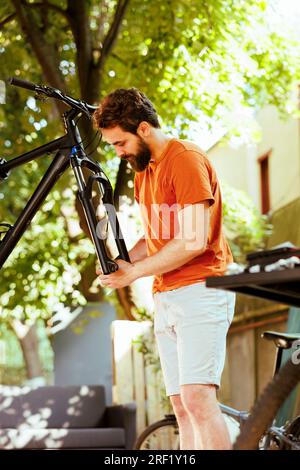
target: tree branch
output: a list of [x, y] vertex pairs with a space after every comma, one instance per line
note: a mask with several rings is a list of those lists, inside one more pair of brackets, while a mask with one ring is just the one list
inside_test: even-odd
[[7, 16], [7, 17], [0, 21], [0, 30], [3, 29], [3, 28], [5, 25], [6, 24], [13, 20], [16, 16], [16, 12], [15, 12], [11, 14]]
[[127, 66], [128, 64], [127, 62], [116, 54], [114, 53], [112, 53], [111, 56], [112, 57], [114, 58], [124, 65]]
[[[25, 6], [22, 0], [11, 0], [15, 8], [18, 21], [27, 39], [30, 44], [35, 55], [42, 69], [44, 77], [51, 86], [64, 90], [65, 86], [64, 80], [59, 69], [59, 58], [54, 46], [45, 41], [42, 31], [39, 28], [26, 3]], [[60, 112], [66, 109], [62, 102], [57, 102], [56, 104]]]
[[29, 3], [25, 5], [31, 8], [39, 7], [37, 8], [45, 8], [45, 7], [50, 10], [52, 10], [64, 16], [68, 21], [70, 20], [68, 12], [64, 9], [45, 0], [46, 1], [42, 2]]
[[76, 46], [77, 63], [81, 94], [81, 99], [87, 99], [86, 93], [89, 87], [89, 72], [93, 57], [92, 56], [92, 40], [87, 9], [87, 2], [83, 0], [68, 0], [67, 10], [70, 24]]
[[119, 0], [116, 9], [115, 15], [113, 21], [109, 30], [104, 40], [103, 45], [100, 61], [103, 63], [111, 51], [117, 38], [120, 28], [122, 21], [124, 17], [129, 4], [130, 0]]
[[118, 170], [115, 187], [114, 194], [114, 204], [117, 210], [119, 210], [119, 206], [120, 196], [124, 195], [128, 196], [131, 201], [134, 202], [134, 190], [128, 184], [129, 181], [132, 180], [132, 171], [130, 172], [126, 171], [128, 170], [127, 161], [123, 159], [121, 159]]
[[93, 44], [99, 47], [99, 49], [102, 48], [103, 39], [105, 36], [105, 24], [107, 23], [108, 19], [108, 11], [107, 0], [102, 0], [101, 3], [100, 8], [99, 21], [98, 28], [95, 32], [93, 40]]

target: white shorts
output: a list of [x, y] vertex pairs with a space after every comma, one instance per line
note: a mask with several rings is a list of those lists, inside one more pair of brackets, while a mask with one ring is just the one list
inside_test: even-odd
[[213, 384], [220, 387], [221, 376], [224, 366], [226, 350], [226, 335], [234, 314], [235, 294], [227, 291], [206, 287], [205, 282], [201, 282], [169, 291], [154, 293], [155, 312], [154, 319], [154, 328], [167, 395], [175, 395], [180, 394], [180, 386], [186, 384]]

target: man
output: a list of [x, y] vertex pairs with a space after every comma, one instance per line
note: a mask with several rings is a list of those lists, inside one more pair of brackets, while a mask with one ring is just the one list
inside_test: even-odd
[[216, 390], [219, 386], [225, 358], [226, 334], [234, 313], [234, 293], [205, 288], [205, 277], [224, 274], [227, 264], [232, 261], [231, 253], [222, 233], [222, 212], [220, 187], [214, 170], [203, 152], [194, 144], [169, 137], [161, 130], [156, 111], [147, 97], [136, 89], [119, 89], [105, 97], [94, 114], [94, 124], [100, 130], [105, 141], [113, 145], [118, 156], [127, 160], [135, 172], [135, 197], [141, 208], [145, 237], [138, 241], [129, 253], [131, 264], [118, 259], [119, 270], [112, 274], [99, 276], [102, 285], [119, 288], [129, 285], [138, 278], [154, 275], [153, 287], [155, 310], [154, 326], [166, 388], [179, 424], [181, 449], [227, 449], [231, 447], [227, 428], [217, 403]]

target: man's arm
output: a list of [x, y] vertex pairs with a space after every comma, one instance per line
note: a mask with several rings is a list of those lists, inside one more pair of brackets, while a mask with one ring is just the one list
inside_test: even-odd
[[135, 269], [137, 273], [137, 278], [146, 276], [162, 274], [173, 270], [185, 264], [192, 259], [205, 251], [207, 242], [209, 225], [209, 206], [207, 201], [196, 204], [192, 204], [178, 212], [179, 226], [179, 231], [175, 238], [171, 240], [157, 253], [142, 260], [135, 262]]
[[209, 205], [207, 201], [202, 203], [192, 204], [178, 212], [179, 224], [179, 231], [174, 238], [167, 243], [164, 247], [155, 254], [144, 258], [132, 263], [128, 263], [122, 260], [118, 260], [119, 270], [108, 275], [100, 275], [99, 279], [102, 285], [117, 288], [125, 287], [137, 279], [146, 276], [162, 274], [173, 270], [185, 264], [192, 259], [205, 251], [207, 243], [209, 226]]
[[140, 239], [139, 239], [132, 249], [128, 252], [131, 263], [134, 263], [147, 257], [147, 253], [145, 237], [144, 236]]

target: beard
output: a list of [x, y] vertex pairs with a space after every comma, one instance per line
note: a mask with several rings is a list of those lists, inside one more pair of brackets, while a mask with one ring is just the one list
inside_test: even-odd
[[122, 157], [130, 163], [130, 165], [135, 172], [140, 172], [144, 171], [147, 167], [151, 158], [151, 152], [149, 147], [148, 144], [143, 141], [140, 136], [136, 136], [138, 137], [138, 149], [136, 153], [137, 154], [127, 154], [126, 156]]

